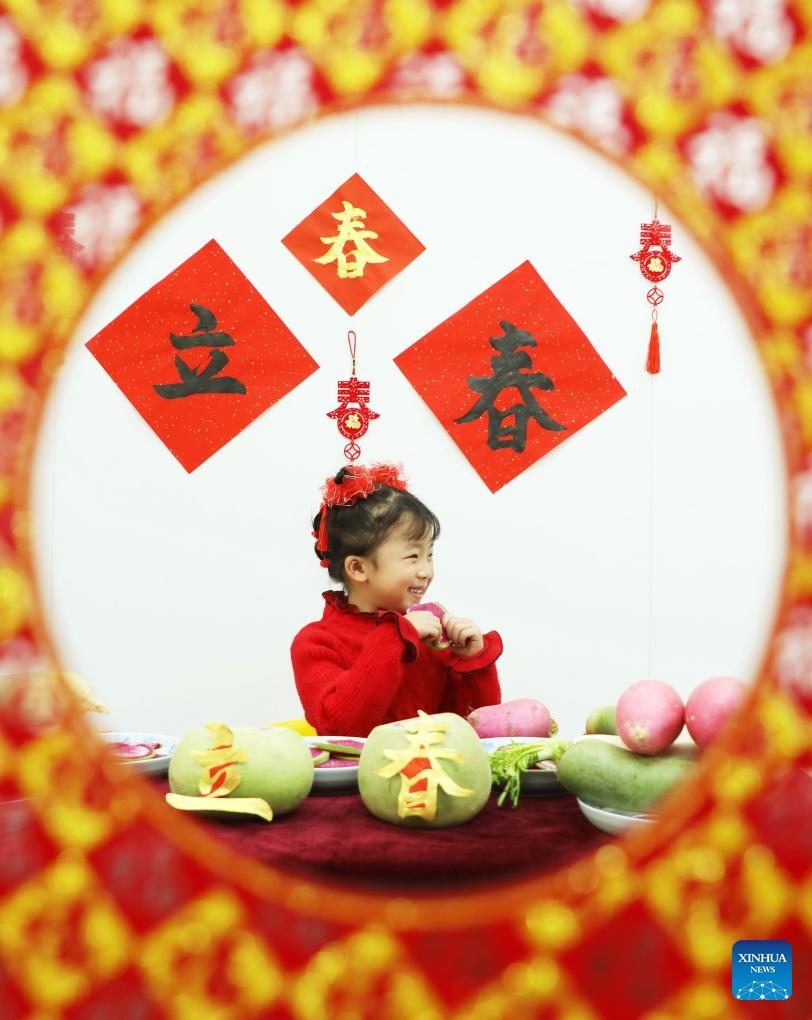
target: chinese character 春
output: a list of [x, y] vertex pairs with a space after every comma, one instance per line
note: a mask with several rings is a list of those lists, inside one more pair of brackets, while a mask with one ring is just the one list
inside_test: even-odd
[[171, 399], [205, 393], [245, 394], [247, 390], [244, 384], [236, 378], [218, 375], [228, 363], [228, 356], [219, 348], [234, 345], [235, 341], [227, 333], [217, 330], [217, 319], [209, 309], [197, 304], [190, 304], [190, 309], [198, 316], [198, 321], [190, 335], [169, 334], [172, 345], [179, 350], [203, 347], [209, 349], [208, 355], [198, 364], [191, 366], [177, 354], [174, 361], [180, 377], [180, 382], [154, 385], [155, 390], [162, 398]]
[[444, 726], [421, 711], [415, 725], [407, 727], [407, 748], [383, 751], [384, 756], [391, 761], [374, 772], [386, 780], [400, 774], [401, 784], [398, 800], [398, 813], [401, 818], [416, 816], [431, 822], [436, 816], [438, 790], [442, 789], [448, 796], [467, 797], [473, 795], [474, 791], [460, 786], [443, 768], [441, 759], [457, 762], [464, 762], [463, 755], [456, 749], [441, 746], [446, 738]]
[[[565, 431], [567, 426], [555, 421], [536, 400], [532, 390], [553, 391], [553, 381], [542, 372], [527, 372], [532, 366], [531, 357], [520, 348], [538, 346], [535, 338], [528, 332], [517, 328], [509, 322], [500, 321], [504, 336], [489, 339], [489, 343], [498, 353], [490, 359], [493, 370], [493, 376], [468, 378], [469, 388], [481, 395], [467, 413], [455, 420], [457, 424], [471, 423], [487, 412], [488, 420], [488, 445], [491, 449], [510, 448], [523, 453], [526, 444], [528, 421], [533, 417], [542, 428], [551, 431]], [[509, 388], [517, 389], [523, 400], [501, 411], [495, 404], [496, 397]]]
[[[349, 201], [343, 200], [343, 212], [330, 214], [339, 222], [337, 235], [319, 238], [324, 243], [330, 245], [328, 252], [313, 260], [323, 265], [333, 262], [337, 263], [337, 275], [341, 278], [357, 278], [363, 276], [366, 263], [380, 263], [389, 261], [388, 257], [382, 255], [375, 251], [368, 242], [367, 238], [377, 239], [379, 234], [366, 228], [365, 219], [367, 214], [363, 209], [355, 207]], [[354, 245], [348, 252], [344, 250], [348, 244]]]

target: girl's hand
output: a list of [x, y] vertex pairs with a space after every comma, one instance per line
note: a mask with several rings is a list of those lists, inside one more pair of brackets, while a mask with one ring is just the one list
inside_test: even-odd
[[484, 640], [480, 627], [468, 618], [456, 617], [447, 613], [442, 620], [442, 625], [456, 654], [467, 656], [472, 656], [481, 650], [484, 646]]
[[409, 612], [406, 617], [410, 623], [414, 626], [422, 640], [430, 644], [438, 642], [442, 636], [442, 624], [440, 619], [432, 612], [419, 610], [414, 612]]

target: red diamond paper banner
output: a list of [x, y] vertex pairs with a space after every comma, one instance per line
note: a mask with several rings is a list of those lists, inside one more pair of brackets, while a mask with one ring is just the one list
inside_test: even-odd
[[85, 344], [164, 444], [190, 473], [256, 418], [315, 371], [319, 366], [222, 248], [213, 239], [158, 283]]
[[349, 315], [353, 315], [385, 284], [409, 264], [424, 250], [424, 246], [406, 227], [395, 214], [359, 175], [351, 177], [291, 231], [282, 242], [300, 262]]
[[397, 364], [492, 492], [498, 490], [625, 396], [625, 390], [600, 358], [593, 346], [530, 263], [526, 261], [394, 359]]

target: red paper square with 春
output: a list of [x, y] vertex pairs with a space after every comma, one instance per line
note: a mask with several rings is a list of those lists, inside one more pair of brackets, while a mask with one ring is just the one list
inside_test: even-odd
[[625, 391], [590, 342], [530, 263], [526, 261], [395, 358], [395, 362], [493, 493], [498, 490], [625, 396]]
[[425, 248], [369, 185], [358, 174], [354, 174], [283, 238], [282, 242], [297, 259], [349, 315], [353, 315], [386, 283], [412, 262]]
[[189, 472], [194, 470], [238, 434], [246, 426], [315, 371], [317, 363], [222, 248], [213, 239], [144, 294], [85, 344], [154, 432]]

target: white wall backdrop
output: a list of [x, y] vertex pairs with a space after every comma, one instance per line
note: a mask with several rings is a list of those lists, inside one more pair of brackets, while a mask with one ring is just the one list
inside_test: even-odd
[[[372, 407], [382, 413], [362, 441], [363, 460], [402, 460], [414, 491], [439, 514], [444, 530], [437, 547], [434, 597], [504, 636], [500, 673], [505, 698], [536, 697], [548, 704], [566, 736], [581, 731], [586, 714], [647, 675], [667, 680], [685, 695], [703, 678], [719, 672], [753, 679], [771, 630], [785, 559], [786, 480], [777, 418], [745, 321], [722, 278], [670, 209], [659, 207], [659, 217], [673, 226], [673, 250], [683, 257], [666, 282], [660, 316], [664, 371], [652, 380], [643, 370], [649, 323], [646, 284], [629, 255], [637, 249], [639, 223], [652, 218], [652, 197], [623, 171], [568, 136], [526, 118], [460, 106], [415, 105], [373, 108], [323, 118], [257, 150], [185, 200], [130, 252], [85, 312], [47, 406], [32, 475], [37, 580], [62, 663], [85, 676], [113, 713], [97, 719], [106, 728], [179, 732], [216, 718], [241, 726], [301, 715], [287, 651], [295, 631], [321, 613], [326, 577], [312, 550], [311, 523], [322, 479], [342, 465], [344, 441], [325, 413], [335, 406], [335, 380], [348, 374], [347, 329], [358, 333], [359, 377], [372, 380]], [[494, 495], [489, 491], [394, 364], [393, 357], [528, 258], [626, 388], [628, 396]], [[212, 237], [218, 241], [322, 367], [190, 475], [185, 472], [84, 347], [89, 338]], [[353, 172], [359, 172], [425, 245], [427, 250], [352, 317], [347, 316], [280, 243], [282, 237]]]

